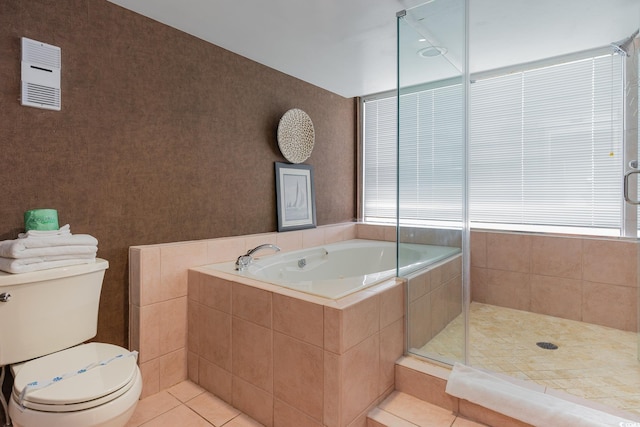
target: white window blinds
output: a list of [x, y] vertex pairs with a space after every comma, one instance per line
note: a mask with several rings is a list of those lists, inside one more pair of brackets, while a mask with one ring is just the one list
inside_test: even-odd
[[[470, 99], [469, 184], [471, 221], [476, 223], [601, 228], [619, 228], [621, 221], [621, 199], [623, 104], [623, 60], [621, 56], [606, 55], [477, 81], [471, 85]], [[459, 221], [461, 216], [462, 150], [462, 87], [457, 85], [417, 91], [401, 97], [400, 170], [400, 215], [403, 222]], [[364, 101], [364, 220], [395, 219], [395, 178], [396, 126], [395, 97]]]

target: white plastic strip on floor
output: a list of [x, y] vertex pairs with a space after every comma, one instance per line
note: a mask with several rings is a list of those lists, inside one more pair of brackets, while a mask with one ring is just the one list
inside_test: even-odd
[[25, 386], [20, 395], [19, 402], [20, 406], [24, 408], [23, 402], [25, 397], [28, 392], [44, 388], [52, 385], [69, 378], [79, 375], [97, 367], [104, 366], [116, 360], [122, 359], [126, 357], [133, 357], [137, 358], [139, 352], [135, 351], [130, 351], [132, 352], [117, 355], [108, 359], [92, 363], [80, 369], [57, 376], [51, 379], [32, 381]]
[[535, 426], [574, 427], [640, 427], [640, 423], [629, 420], [591, 408], [567, 401], [557, 397], [520, 386], [480, 370], [460, 364], [455, 364], [446, 386], [446, 393]]

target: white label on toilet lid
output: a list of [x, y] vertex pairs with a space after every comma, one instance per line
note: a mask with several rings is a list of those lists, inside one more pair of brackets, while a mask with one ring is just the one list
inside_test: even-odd
[[108, 359], [91, 363], [88, 365], [74, 371], [58, 375], [50, 379], [35, 380], [28, 383], [23, 389], [20, 395], [19, 402], [20, 406], [24, 408], [24, 398], [29, 392], [45, 388], [62, 381], [88, 372], [93, 369], [105, 366], [117, 360], [129, 357], [133, 357], [137, 359], [138, 353], [137, 351], [132, 351], [127, 353], [119, 354]]

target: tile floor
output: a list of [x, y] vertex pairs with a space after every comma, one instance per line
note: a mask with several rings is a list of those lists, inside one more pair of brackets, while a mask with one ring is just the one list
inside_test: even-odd
[[262, 425], [190, 381], [184, 381], [166, 390], [142, 399], [137, 406], [135, 412], [126, 427], [173, 427], [178, 426], [201, 427], [258, 427]]
[[[581, 322], [473, 302], [470, 309], [470, 365], [532, 381], [573, 395], [640, 415], [640, 362], [637, 358], [638, 350], [638, 334]], [[415, 353], [436, 355], [449, 360], [461, 360], [461, 344], [464, 319], [460, 315], [439, 334]], [[536, 342], [551, 342], [559, 347], [555, 350], [546, 350], [537, 346]]]
[[374, 426], [433, 427], [482, 427], [486, 425], [480, 424], [455, 415], [451, 411], [423, 401], [405, 393], [394, 391], [389, 397], [370, 413], [374, 422], [369, 423]]

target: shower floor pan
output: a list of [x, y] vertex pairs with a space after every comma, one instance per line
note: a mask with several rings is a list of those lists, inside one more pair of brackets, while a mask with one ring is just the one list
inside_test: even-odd
[[[639, 336], [635, 333], [571, 320], [473, 302], [470, 308], [470, 364], [475, 367], [482, 368], [527, 380], [615, 408], [640, 415], [640, 363], [637, 358]], [[433, 354], [446, 359], [463, 360], [459, 350], [464, 323], [461, 315], [452, 322], [421, 349], [412, 349], [414, 353], [428, 357]]]

